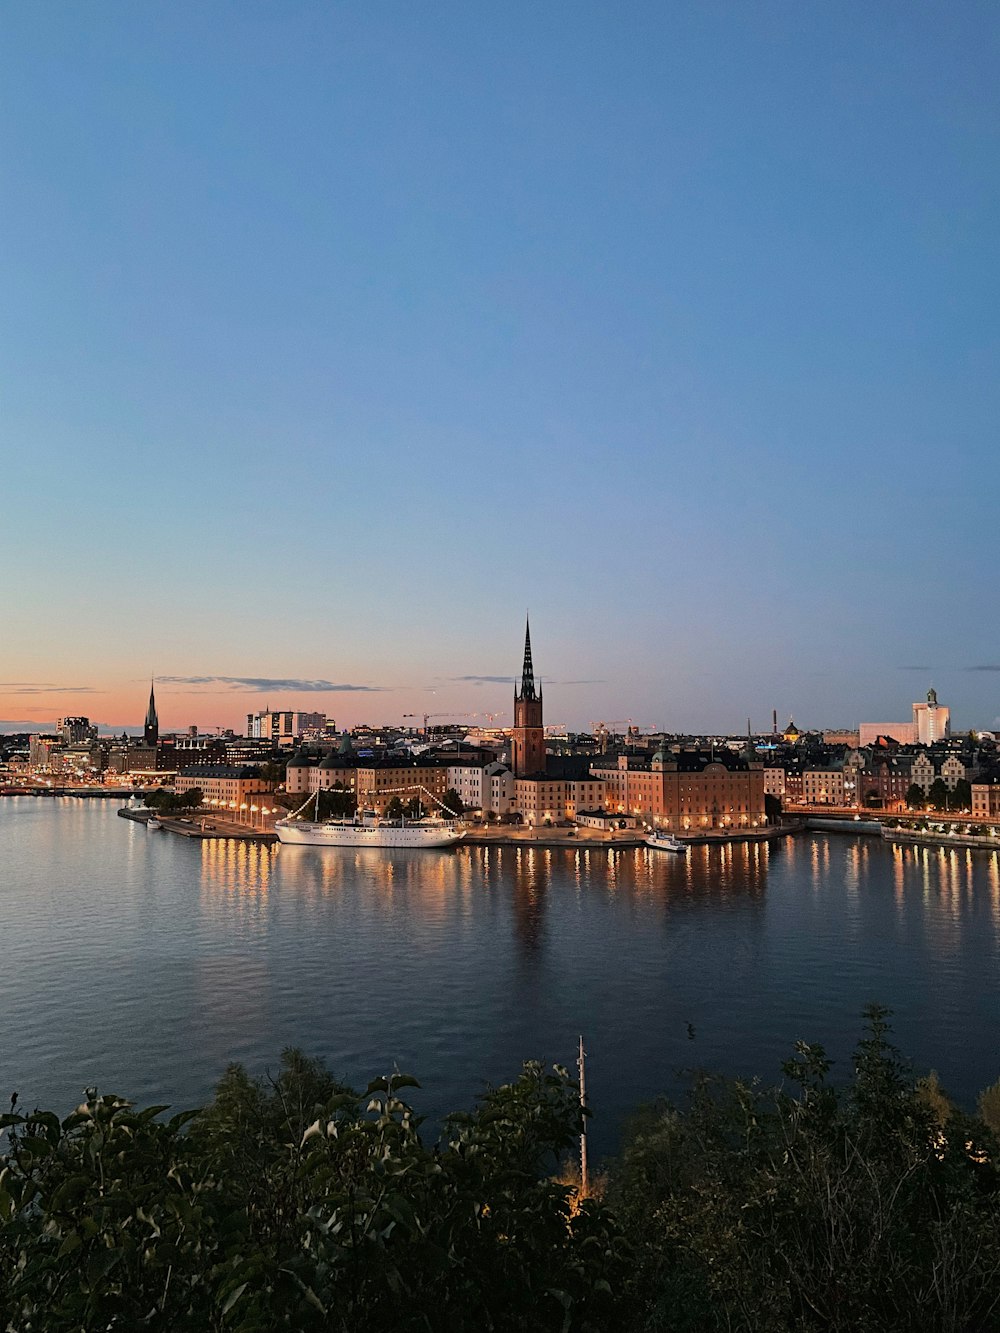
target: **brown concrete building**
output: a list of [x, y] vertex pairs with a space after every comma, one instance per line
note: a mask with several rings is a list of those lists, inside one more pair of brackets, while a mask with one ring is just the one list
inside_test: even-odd
[[842, 768], [824, 768], [820, 769], [804, 769], [802, 775], [802, 798], [805, 804], [814, 805], [831, 805], [843, 807], [846, 803], [845, 782], [845, 774]]
[[995, 779], [991, 781], [976, 782], [971, 785], [972, 798], [971, 815], [972, 819], [993, 820], [1000, 819], [1000, 780]]
[[202, 791], [206, 804], [210, 801], [220, 802], [238, 808], [252, 798], [272, 791], [272, 784], [263, 779], [255, 768], [209, 764], [190, 766], [177, 774], [174, 790], [179, 794], [198, 788]]
[[595, 760], [591, 773], [605, 784], [605, 808], [613, 813], [630, 814], [661, 827], [677, 832], [762, 826], [765, 822], [763, 765], [729, 754], [719, 758], [698, 751], [676, 751], [660, 748], [650, 760], [628, 755], [617, 756], [613, 764]]
[[533, 825], [553, 824], [565, 820], [574, 820], [581, 810], [597, 810], [603, 808], [605, 787], [603, 782], [593, 777], [581, 780], [549, 777], [527, 777], [514, 779], [514, 807], [522, 816], [524, 822]]
[[155, 744], [152, 745], [125, 740], [112, 745], [108, 752], [107, 761], [107, 771], [120, 773], [157, 772], [157, 748]]
[[442, 799], [448, 788], [448, 765], [440, 760], [422, 763], [418, 760], [363, 760], [352, 754], [330, 754], [320, 762], [300, 754], [293, 757], [286, 770], [286, 791], [305, 800], [313, 792], [337, 787], [351, 792], [355, 796], [359, 809], [371, 809], [383, 814], [385, 806], [395, 795], [405, 803], [416, 796], [436, 811], [437, 807], [427, 794]]

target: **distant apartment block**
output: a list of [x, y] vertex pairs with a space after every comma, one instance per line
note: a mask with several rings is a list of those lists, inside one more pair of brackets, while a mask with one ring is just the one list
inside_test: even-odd
[[888, 737], [903, 745], [930, 745], [950, 735], [950, 709], [938, 703], [936, 691], [932, 688], [928, 692], [926, 700], [912, 704], [912, 721], [908, 723], [898, 722], [862, 723], [860, 727], [860, 745], [864, 747], [876, 743], [879, 736]]
[[61, 718], [57, 724], [57, 731], [63, 744], [70, 745], [97, 739], [98, 731], [96, 726], [91, 725], [89, 718], [81, 716]]
[[274, 711], [267, 709], [262, 712], [247, 714], [247, 736], [251, 739], [268, 741], [280, 746], [292, 746], [309, 733], [318, 734], [333, 728], [324, 712]]

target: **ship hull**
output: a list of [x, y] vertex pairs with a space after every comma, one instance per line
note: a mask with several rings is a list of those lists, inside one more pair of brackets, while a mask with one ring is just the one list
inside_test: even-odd
[[293, 821], [277, 821], [275, 831], [282, 844], [328, 847], [366, 847], [412, 849], [428, 849], [449, 847], [460, 841], [464, 833], [447, 826], [393, 825], [338, 823], [318, 823], [297, 820]]

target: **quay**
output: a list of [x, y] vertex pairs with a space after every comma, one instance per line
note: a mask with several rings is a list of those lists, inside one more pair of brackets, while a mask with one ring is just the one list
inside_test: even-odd
[[[803, 822], [807, 831], [878, 836], [886, 842], [943, 848], [963, 848], [996, 852], [1000, 850], [1000, 830], [995, 821], [972, 820], [967, 816], [944, 816], [941, 822], [950, 826], [934, 829], [915, 827], [929, 818], [926, 814], [907, 816], [893, 814], [882, 820], [860, 819], [855, 815], [841, 817], [808, 815]], [[958, 825], [983, 827], [989, 829], [987, 833], [958, 832]], [[939, 816], [936, 812], [931, 818], [938, 823]]]
[[136, 787], [84, 787], [66, 786], [58, 787], [33, 784], [0, 786], [0, 796], [71, 797], [79, 799], [127, 799], [135, 795], [141, 795], [143, 789]]
[[[537, 828], [506, 826], [499, 830], [478, 825], [466, 830], [463, 845], [535, 848], [586, 848], [590, 850], [626, 850], [645, 846], [645, 834], [630, 830], [617, 830], [610, 833], [582, 827], [564, 828], [555, 827]], [[155, 815], [162, 830], [193, 840], [233, 839], [264, 844], [276, 844], [278, 836], [270, 829], [253, 829], [244, 824], [219, 818], [215, 813], [184, 816], [165, 816], [143, 809], [122, 807], [117, 812], [120, 817], [145, 825]], [[681, 839], [689, 845], [724, 845], [755, 842], [769, 842], [794, 835], [802, 830], [801, 822], [767, 829], [704, 832]]]
[[[506, 827], [501, 831], [490, 831], [479, 826], [467, 832], [463, 842], [469, 845], [551, 847], [581, 847], [611, 849], [625, 849], [645, 846], [646, 833], [633, 830], [616, 831], [608, 834], [598, 830], [581, 827], [568, 828], [516, 828]], [[687, 835], [679, 834], [678, 839], [689, 846], [704, 845], [723, 845], [764, 842], [770, 842], [797, 834], [804, 827], [800, 822], [772, 828], [725, 831], [721, 830]]]
[[162, 830], [193, 840], [235, 839], [247, 842], [271, 844], [278, 842], [277, 834], [267, 829], [253, 829], [244, 824], [218, 818], [215, 814], [178, 817], [158, 814], [154, 811], [122, 807], [117, 812], [120, 817], [145, 825], [155, 816]]

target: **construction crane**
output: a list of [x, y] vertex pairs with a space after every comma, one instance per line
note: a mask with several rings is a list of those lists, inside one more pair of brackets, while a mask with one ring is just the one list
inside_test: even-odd
[[462, 712], [440, 712], [438, 713], [426, 713], [422, 714], [404, 713], [403, 718], [422, 718], [422, 733], [425, 737], [428, 733], [428, 719], [435, 717], [473, 717], [478, 715], [474, 713]]
[[[601, 721], [592, 723], [591, 728], [593, 733], [601, 742], [601, 753], [606, 752], [608, 739], [612, 734], [622, 734], [627, 738], [638, 736], [642, 731], [653, 732], [660, 730], [658, 727], [647, 724], [636, 724], [631, 718], [615, 720], [608, 722]], [[614, 730], [620, 727], [628, 728], [624, 733], [620, 733]]]
[[506, 715], [505, 709], [498, 712], [446, 712], [421, 714], [405, 713], [403, 718], [422, 718], [423, 732], [427, 734], [428, 719], [436, 717], [453, 717], [484, 718], [491, 727], [497, 719]]

